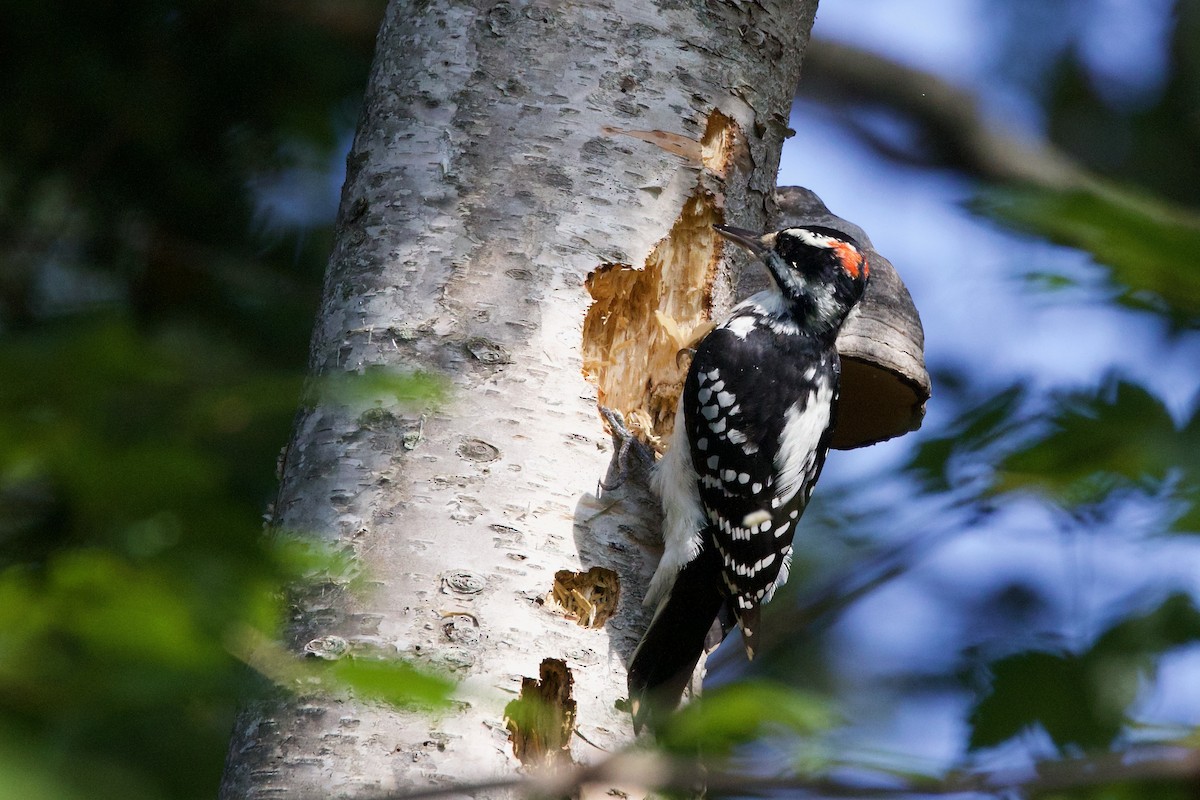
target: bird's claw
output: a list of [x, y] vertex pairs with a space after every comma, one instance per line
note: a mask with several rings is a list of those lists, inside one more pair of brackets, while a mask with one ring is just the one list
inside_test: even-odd
[[647, 467], [654, 463], [654, 454], [627, 426], [623, 415], [618, 410], [598, 405], [598, 410], [610, 427], [616, 446], [615, 458], [617, 473], [612, 482], [599, 481], [599, 487], [605, 491], [612, 491], [622, 486], [628, 477], [629, 467], [628, 460], [631, 452], [635, 453], [639, 461]]

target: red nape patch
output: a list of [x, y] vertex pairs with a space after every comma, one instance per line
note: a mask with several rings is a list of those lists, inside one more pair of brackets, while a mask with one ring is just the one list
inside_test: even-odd
[[869, 266], [864, 256], [854, 247], [848, 243], [835, 241], [832, 245], [837, 254], [843, 268], [852, 278], [866, 277], [869, 273]]

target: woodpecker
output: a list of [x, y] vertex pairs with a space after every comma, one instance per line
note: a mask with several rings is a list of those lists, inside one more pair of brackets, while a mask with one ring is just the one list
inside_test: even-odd
[[870, 268], [855, 239], [833, 229], [819, 226], [792, 227], [763, 235], [721, 224], [713, 227], [725, 238], [752, 251], [766, 265], [773, 286], [743, 301], [698, 344], [679, 400], [670, 447], [653, 471], [650, 484], [660, 497], [664, 514], [664, 553], [644, 601], [658, 608], [634, 655], [628, 672], [631, 706], [636, 727], [675, 708], [702, 652], [708, 631], [719, 615], [731, 613], [740, 627], [748, 658], [753, 658], [759, 627], [760, 608], [788, 578], [795, 530], [823, 467], [834, 423], [841, 365], [834, 341], [847, 316], [864, 294]]

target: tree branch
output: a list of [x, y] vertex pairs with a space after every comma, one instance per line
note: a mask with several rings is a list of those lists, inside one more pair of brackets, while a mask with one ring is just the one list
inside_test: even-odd
[[[850, 45], [814, 39], [807, 50], [799, 93], [839, 109], [851, 103], [892, 107], [920, 123], [929, 149], [926, 161], [947, 166], [998, 182], [1023, 182], [1054, 189], [1089, 188], [1098, 179], [1068, 156], [1047, 143], [1030, 141], [998, 120], [985, 118], [971, 93], [936, 76]], [[853, 121], [849, 127], [890, 158], [902, 158], [900, 151]]]
[[969, 793], [1031, 797], [1116, 783], [1200, 779], [1200, 750], [1181, 746], [1148, 745], [1132, 750], [1036, 764], [1030, 769], [997, 772], [969, 771], [952, 772], [940, 778], [883, 775], [877, 782], [797, 775], [752, 775], [713, 768], [696, 761], [643, 750], [623, 751], [593, 765], [583, 765], [547, 774], [508, 778], [465, 785], [432, 787], [408, 793], [389, 795], [387, 800], [410, 800], [475, 794], [486, 791], [515, 790], [528, 797], [572, 796], [588, 785], [633, 785], [644, 789], [693, 791], [700, 775], [708, 792], [746, 795], [803, 791], [826, 797], [897, 798], [912, 795], [942, 796]]

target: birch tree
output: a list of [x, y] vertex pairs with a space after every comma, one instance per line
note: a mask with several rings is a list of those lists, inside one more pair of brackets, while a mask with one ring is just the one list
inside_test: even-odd
[[[394, 0], [386, 14], [343, 189], [336, 239], [311, 347], [310, 373], [318, 378], [378, 371], [442, 376], [449, 388], [440, 402], [420, 407], [393, 396], [326, 398], [303, 407], [284, 458], [273, 525], [337, 549], [347, 567], [297, 591], [283, 643], [290, 652], [397, 658], [449, 672], [462, 682], [454, 709], [431, 716], [366, 701], [322, 696], [268, 696], [247, 705], [233, 736], [222, 797], [365, 796], [508, 775], [529, 764], [593, 762], [633, 739], [630, 720], [617, 702], [625, 696], [625, 664], [645, 623], [640, 601], [654, 564], [658, 517], [651, 500], [635, 488], [611, 495], [597, 492], [613, 452], [596, 405], [618, 408], [652, 444], [668, 434], [683, 373], [676, 353], [737, 294], [737, 266], [726, 264], [712, 224], [765, 227], [794, 89], [817, 0], [746, 2], [405, 2]], [[539, 696], [555, 721], [532, 731], [505, 716], [511, 700]]]

